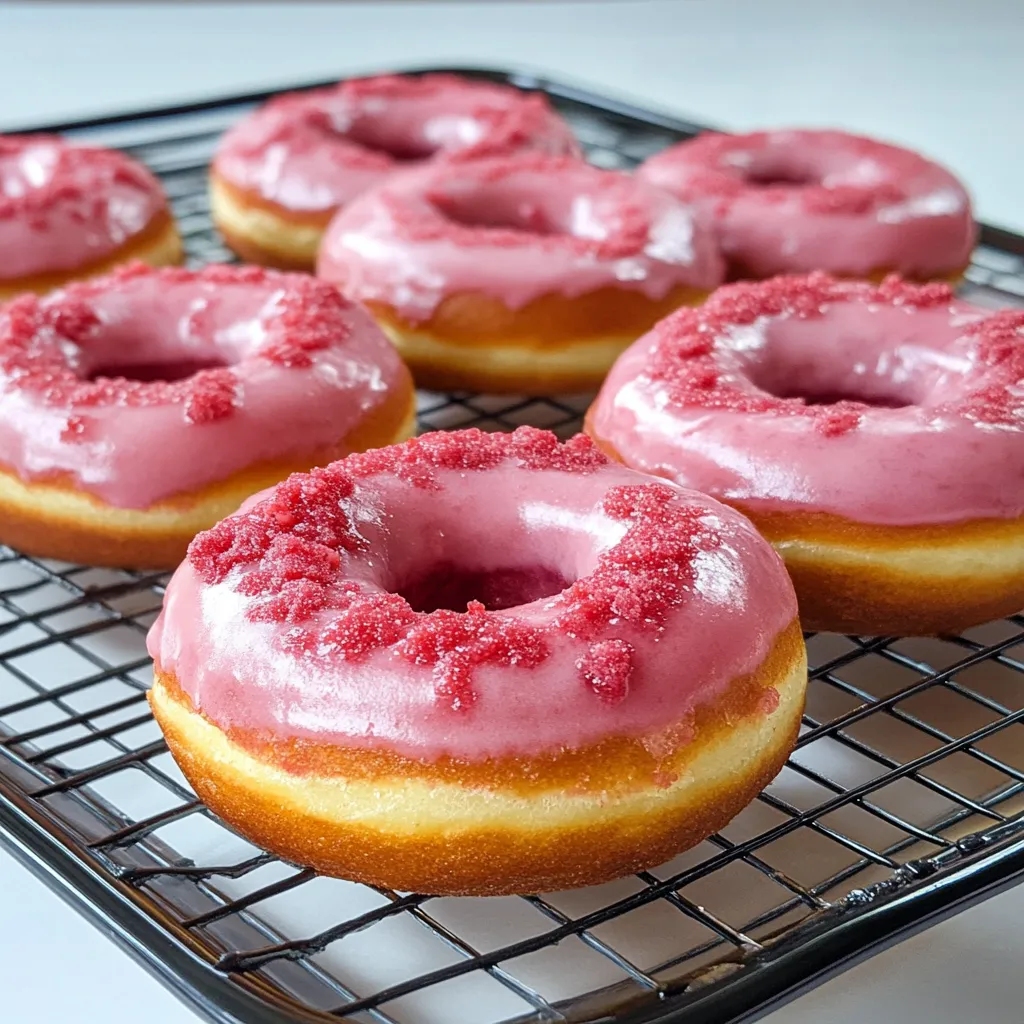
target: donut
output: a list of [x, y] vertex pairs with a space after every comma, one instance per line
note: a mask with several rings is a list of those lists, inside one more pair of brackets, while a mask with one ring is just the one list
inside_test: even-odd
[[151, 268], [135, 263], [104, 277], [70, 285], [43, 298], [28, 293], [0, 307], [0, 541], [29, 554], [86, 564], [138, 568], [174, 568], [193, 536], [237, 508], [245, 497], [299, 470], [369, 447], [391, 443], [412, 433], [414, 396], [408, 372], [367, 314], [315, 279], [254, 268], [212, 266], [200, 271]]
[[587, 415], [587, 430], [603, 449], [630, 466], [706, 492], [744, 512], [783, 555], [796, 587], [805, 627], [864, 635], [949, 634], [1021, 610], [1024, 600], [1024, 310], [987, 311], [956, 300], [946, 284], [917, 285], [892, 277], [879, 284], [842, 281], [819, 273], [724, 286], [699, 311], [679, 311], [622, 356]]
[[52, 135], [0, 135], [0, 302], [26, 291], [43, 293], [74, 280], [99, 275], [122, 263], [137, 259], [156, 266], [180, 263], [183, 255], [180, 238], [160, 184], [146, 168], [123, 153], [107, 149], [74, 145]]
[[344, 81], [331, 87], [282, 95], [270, 100], [227, 132], [219, 145], [211, 169], [211, 206], [213, 219], [229, 246], [245, 260], [286, 269], [312, 270], [323, 231], [333, 214], [362, 192], [381, 183], [397, 170], [440, 159], [483, 157], [532, 148], [554, 154], [578, 153], [578, 146], [570, 130], [540, 93], [528, 94], [509, 87], [450, 74], [429, 74], [417, 77], [390, 75]]
[[743, 516], [707, 497], [612, 464], [581, 435], [561, 445], [550, 432], [524, 427], [509, 435], [466, 431], [432, 434], [293, 477], [195, 539], [168, 587], [163, 609], [147, 640], [156, 665], [150, 702], [177, 762], [201, 798], [245, 837], [285, 858], [325, 873], [401, 891], [477, 895], [528, 893], [597, 883], [663, 862], [726, 824], [779, 771], [795, 741], [804, 703], [807, 664], [794, 593], [780, 559]]
[[593, 167], [571, 158], [523, 154], [449, 166], [434, 166], [395, 177], [343, 210], [328, 227], [318, 261], [318, 275], [337, 284], [347, 296], [366, 305], [401, 353], [421, 386], [436, 389], [540, 394], [595, 389], [621, 351], [667, 313], [681, 305], [699, 302], [722, 281], [722, 265], [713, 235], [703, 220], [667, 193], [624, 174]]
[[823, 270], [837, 276], [881, 280], [892, 271], [914, 280], [958, 280], [968, 263], [976, 238], [969, 195], [952, 173], [913, 152], [882, 142], [837, 131], [809, 130], [777, 130], [738, 135], [707, 133], [674, 146], [646, 160], [637, 175], [702, 208], [716, 220], [731, 279], [755, 279]]

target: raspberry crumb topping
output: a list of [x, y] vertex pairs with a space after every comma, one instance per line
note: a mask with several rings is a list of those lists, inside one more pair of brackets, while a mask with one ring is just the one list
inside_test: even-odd
[[67, 443], [73, 443], [85, 440], [88, 427], [88, 421], [86, 417], [75, 415], [70, 415], [67, 419], [64, 427], [61, 432], [61, 440]]
[[202, 370], [193, 376], [184, 404], [184, 416], [187, 422], [195, 424], [211, 423], [231, 415], [234, 410], [238, 396], [237, 381], [234, 374], [228, 369]]
[[351, 325], [346, 315], [353, 305], [335, 288], [324, 282], [300, 275], [289, 275], [288, 287], [278, 304], [278, 310], [267, 332], [268, 340], [260, 347], [259, 354], [264, 358], [283, 367], [304, 368], [312, 366], [314, 353], [341, 344], [351, 335]]
[[879, 286], [864, 282], [840, 281], [817, 271], [808, 275], [781, 276], [765, 281], [734, 284], [719, 289], [701, 308], [683, 308], [661, 322], [654, 330], [654, 343], [646, 371], [646, 378], [661, 385], [670, 403], [681, 408], [696, 406], [733, 412], [803, 417], [811, 420], [816, 431], [827, 437], [840, 437], [856, 429], [869, 405], [849, 399], [822, 405], [809, 404], [802, 398], [779, 398], [755, 387], [746, 375], [726, 366], [721, 357], [732, 330], [771, 318], [811, 319], [822, 316], [831, 304], [852, 303], [926, 309], [948, 306], [954, 301], [952, 289], [944, 283], [913, 284], [891, 274]]
[[585, 654], [577, 661], [576, 666], [583, 680], [604, 704], [615, 705], [619, 703], [627, 696], [633, 669], [634, 647], [625, 640], [611, 639], [591, 644]]
[[984, 371], [982, 386], [975, 388], [966, 396], [962, 408], [966, 415], [979, 422], [1017, 427], [1024, 427], [1024, 309], [1003, 309], [969, 326], [965, 332], [972, 345], [972, 354]]
[[473, 600], [464, 610], [414, 611], [404, 597], [346, 577], [348, 553], [367, 550], [357, 522], [374, 500], [370, 478], [384, 474], [404, 480], [411, 487], [439, 487], [438, 471], [485, 472], [503, 462], [517, 464], [524, 470], [589, 473], [608, 462], [584, 436], [562, 444], [549, 432], [523, 427], [511, 434], [487, 434], [477, 430], [433, 434], [389, 448], [353, 456], [311, 473], [292, 476], [260, 503], [198, 535], [190, 546], [188, 560], [205, 584], [225, 583], [251, 599], [245, 614], [252, 621], [287, 625], [280, 646], [295, 657], [358, 661], [386, 648], [413, 664], [431, 668], [438, 703], [461, 712], [474, 706], [473, 674], [482, 666], [532, 668], [545, 661], [557, 639], [580, 638], [590, 645], [576, 667], [599, 700], [612, 705], [627, 697], [633, 674], [632, 645], [606, 633], [624, 627], [636, 632], [661, 629], [671, 609], [682, 604], [692, 591], [694, 557], [719, 543], [704, 509], [686, 504], [672, 485], [658, 483], [610, 487], [601, 505], [605, 515], [629, 525], [622, 539], [599, 557], [595, 570], [550, 599], [554, 618], [542, 626], [516, 618], [515, 608], [492, 612]]
[[488, 433], [475, 428], [460, 431], [428, 433], [400, 444], [351, 456], [344, 461], [347, 469], [354, 477], [365, 478], [381, 473], [392, 474], [416, 486], [428, 489], [436, 487], [435, 470], [490, 470], [509, 458], [532, 470], [551, 470], [574, 473], [590, 473], [609, 461], [585, 435], [577, 435], [562, 444], [552, 432], [524, 425], [511, 433]]
[[544, 661], [550, 653], [542, 631], [534, 627], [517, 623], [514, 619], [487, 612], [480, 602], [470, 602], [464, 614], [443, 609], [417, 617], [404, 640], [396, 647], [401, 656], [414, 664], [432, 666], [434, 675], [436, 696], [455, 710], [464, 710], [472, 707], [476, 699], [472, 686], [473, 670], [480, 665], [532, 668]]
[[718, 543], [704, 520], [705, 509], [680, 503], [678, 493], [665, 483], [613, 487], [604, 499], [603, 509], [611, 518], [632, 523], [623, 540], [600, 556], [594, 572], [572, 584], [559, 598], [563, 606], [557, 620], [559, 628], [572, 637], [595, 638], [608, 627], [623, 623], [640, 630], [657, 629], [663, 624], [668, 613], [687, 599], [694, 578], [693, 561], [698, 552], [712, 549]]

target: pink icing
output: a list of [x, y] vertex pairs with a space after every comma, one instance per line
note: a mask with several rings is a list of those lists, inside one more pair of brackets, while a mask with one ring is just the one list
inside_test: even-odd
[[579, 152], [569, 127], [553, 112], [541, 94], [528, 95], [511, 88], [444, 73], [416, 77], [384, 76], [346, 81], [329, 88], [275, 97], [225, 134], [214, 161], [215, 172], [230, 183], [294, 211], [330, 211], [379, 183], [397, 169], [436, 158], [473, 158], [530, 149], [556, 154]]
[[637, 174], [711, 213], [719, 226], [723, 251], [736, 277], [759, 277], [821, 269], [838, 274], [860, 277], [884, 269], [919, 278], [951, 274], [966, 266], [976, 238], [969, 197], [960, 182], [945, 169], [912, 152], [880, 142], [835, 131], [779, 130], [732, 136], [710, 133], [677, 145], [647, 160]]
[[[561, 447], [550, 433], [521, 427], [515, 434], [490, 437], [475, 430], [429, 436], [365, 457], [352, 457], [253, 497], [240, 512], [198, 538], [169, 585], [162, 614], [149, 635], [149, 648], [161, 672], [173, 672], [195, 705], [222, 728], [259, 729], [264, 735], [394, 750], [417, 758], [527, 756], [594, 743], [610, 735], [649, 735], [678, 724], [696, 705], [714, 700], [736, 676], [755, 670], [796, 612], [794, 593], [778, 558], [746, 519], [709, 498], [610, 464], [581, 437]], [[410, 583], [438, 569], [471, 577], [516, 578], [526, 600], [491, 610], [475, 599], [455, 608], [415, 611], [403, 595]], [[438, 593], [451, 595], [447, 580], [440, 579]]]
[[897, 526], [1015, 517], [1024, 514], [1024, 310], [990, 312], [955, 300], [946, 285], [913, 286], [892, 277], [878, 287], [813, 275], [722, 287], [701, 309], [676, 312], [628, 349], [613, 368], [588, 417], [592, 435], [611, 445], [628, 465], [753, 509], [823, 511], [855, 521]]
[[148, 226], [156, 214], [167, 208], [160, 184], [141, 164], [116, 151], [71, 145], [52, 135], [0, 136], [0, 282], [88, 265], [108, 257]]
[[143, 508], [172, 495], [192, 491], [262, 461], [289, 457], [340, 442], [406, 374], [395, 352], [364, 311], [348, 304], [334, 289], [306, 276], [213, 265], [201, 271], [157, 270], [135, 264], [102, 278], [72, 286], [43, 298], [25, 295], [0, 308], [0, 463], [30, 482], [67, 473], [76, 486], [117, 507]]
[[509, 308], [519, 308], [541, 295], [555, 293], [573, 297], [608, 286], [640, 291], [652, 299], [662, 299], [674, 285], [709, 291], [722, 281], [722, 267], [710, 229], [693, 211], [665, 192], [619, 172], [601, 170], [572, 159], [525, 154], [516, 157], [429, 168], [397, 176], [340, 212], [327, 229], [319, 256], [318, 275], [335, 282], [354, 300], [385, 302], [409, 320], [426, 320], [443, 297], [462, 292], [479, 292], [499, 299]]

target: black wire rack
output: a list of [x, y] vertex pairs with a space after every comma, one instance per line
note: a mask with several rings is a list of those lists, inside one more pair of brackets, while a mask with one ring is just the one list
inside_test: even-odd
[[[172, 761], [144, 700], [152, 674], [143, 639], [160, 606], [164, 577], [59, 564], [0, 548], [0, 842], [207, 1018], [224, 1024], [344, 1021], [384, 1024], [492, 1024], [496, 1022], [722, 1022], [755, 1017], [854, 961], [1016, 881], [1024, 871], [1024, 622], [1020, 615], [944, 639], [810, 635], [811, 683], [799, 747], [777, 779], [723, 831], [665, 866], [600, 887], [541, 896], [476, 899], [397, 893], [323, 877], [263, 853], [232, 832], [199, 802]], [[219, 133], [264, 95], [47, 127], [129, 150], [150, 165], [165, 182], [193, 264], [231, 259], [209, 225], [206, 166]], [[525, 74], [472, 73], [547, 92], [570, 121], [594, 164], [623, 168], [700, 128]], [[587, 398], [544, 399], [423, 393], [418, 406], [422, 428], [545, 426], [565, 435], [577, 431]], [[1024, 238], [987, 226], [962, 291], [975, 302], [996, 306], [1024, 302]]]

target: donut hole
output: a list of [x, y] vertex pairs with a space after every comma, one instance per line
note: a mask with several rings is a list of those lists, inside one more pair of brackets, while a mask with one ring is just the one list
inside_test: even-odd
[[268, 284], [223, 285], [198, 289], [190, 280], [158, 282], [148, 276], [130, 280], [94, 301], [93, 308], [102, 326], [64, 346], [69, 369], [82, 381], [119, 379], [144, 385], [159, 385], [186, 380], [202, 371], [229, 368], [247, 359], [266, 340], [267, 324], [276, 314], [274, 285]]
[[882, 409], [898, 409], [927, 404], [962, 373], [963, 366], [936, 346], [941, 342], [942, 324], [926, 310], [911, 320], [902, 309], [879, 308], [867, 311], [853, 303], [833, 306], [823, 318], [783, 318], [764, 328], [752, 327], [748, 335], [736, 337], [743, 375], [759, 390], [779, 399], [802, 399], [807, 405], [822, 406], [847, 401]]
[[429, 203], [447, 220], [462, 227], [507, 229], [541, 236], [566, 234], [566, 226], [560, 223], [538, 202], [528, 197], [502, 194], [487, 189], [458, 195], [436, 194], [429, 196]]
[[419, 131], [402, 130], [382, 119], [370, 117], [358, 118], [342, 133], [345, 139], [365, 149], [385, 155], [398, 162], [418, 162], [429, 158], [437, 153], [441, 146], [440, 142], [432, 140]]
[[393, 110], [389, 112], [376, 112], [356, 117], [341, 133], [345, 139], [367, 150], [384, 155], [399, 163], [414, 163], [426, 160], [445, 150], [460, 150], [477, 143], [486, 132], [479, 118], [462, 113], [452, 113], [441, 116], [418, 117], [416, 112]]
[[450, 563], [442, 563], [415, 577], [396, 591], [418, 612], [430, 612], [441, 609], [464, 611], [470, 602], [478, 601], [488, 610], [501, 610], [520, 606], [558, 594], [570, 584], [559, 571], [543, 565], [475, 570]]
[[[416, 611], [450, 610], [464, 612], [471, 601], [494, 611], [525, 606], [554, 597], [593, 572], [602, 552], [619, 543], [627, 528], [624, 522], [588, 512], [602, 501], [608, 484], [600, 474], [580, 475], [552, 471], [523, 473], [519, 468], [503, 466], [480, 472], [442, 471], [446, 492], [413, 487], [398, 478], [375, 477], [366, 493], [374, 496], [360, 528], [367, 542], [366, 550], [346, 556], [345, 576], [373, 589], [402, 596]], [[553, 498], [564, 490], [574, 498], [572, 508]]]
[[749, 380], [760, 390], [778, 399], [801, 399], [808, 405], [817, 406], [832, 405], [842, 401], [855, 402], [872, 407], [894, 409], [904, 408], [917, 404], [917, 396], [910, 382], [902, 381], [883, 375], [864, 373], [862, 367], [840, 364], [790, 362], [773, 352], [769, 357], [754, 365], [748, 373]]
[[86, 379], [93, 381], [100, 379], [123, 379], [149, 383], [154, 382], [173, 382], [186, 379], [203, 370], [224, 368], [230, 364], [226, 360], [214, 358], [198, 359], [200, 358], [149, 362], [106, 364], [91, 368]]
[[765, 151], [750, 155], [749, 163], [744, 167], [740, 168], [742, 177], [748, 185], [765, 188], [778, 187], [800, 188], [820, 184], [823, 177], [820, 170], [796, 158], [796, 154], [783, 151]]
[[759, 187], [777, 187], [781, 186], [798, 187], [803, 187], [820, 183], [818, 177], [794, 168], [779, 167], [777, 168], [759, 168], [748, 171], [744, 174], [745, 181], [749, 184]]
[[820, 393], [813, 390], [797, 388], [789, 389], [784, 387], [768, 392], [782, 399], [802, 399], [807, 406], [833, 405], [843, 401], [854, 402], [872, 407], [895, 409], [910, 407], [916, 403], [895, 396], [880, 394], [871, 395], [852, 391], [828, 391]]

